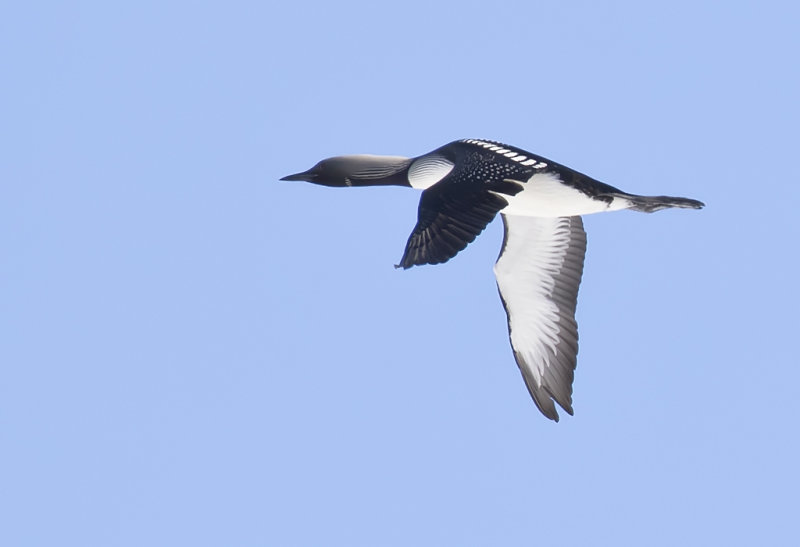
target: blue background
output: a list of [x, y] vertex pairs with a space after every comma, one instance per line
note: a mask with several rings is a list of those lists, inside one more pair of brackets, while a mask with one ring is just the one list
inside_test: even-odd
[[[460, 2], [259, 2], [15, 3], [0, 8], [0, 189], [0, 544], [9, 546], [274, 545], [786, 545], [798, 542], [798, 482], [797, 240], [800, 17], [791, 2]], [[329, 156], [354, 152], [416, 156], [457, 138], [499, 139], [568, 165], [632, 193], [688, 196], [707, 202], [705, 210], [587, 216], [589, 244], [578, 309], [582, 341], [574, 393], [576, 414], [555, 425], [537, 413], [514, 363], [491, 268], [503, 235], [498, 221], [451, 263], [402, 271], [394, 270], [416, 218], [417, 192], [400, 188], [333, 189], [276, 180]]]

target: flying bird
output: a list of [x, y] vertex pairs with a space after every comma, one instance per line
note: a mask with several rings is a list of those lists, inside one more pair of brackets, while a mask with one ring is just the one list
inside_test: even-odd
[[452, 142], [429, 153], [413, 158], [395, 156], [353, 155], [332, 157], [321, 161], [309, 170], [281, 178], [286, 181], [304, 181], [332, 187], [369, 186], [403, 186], [422, 190], [417, 222], [408, 240], [398, 268], [446, 262], [466, 247], [500, 212], [504, 226], [502, 249], [494, 267], [499, 293], [507, 315], [509, 336], [514, 356], [529, 392], [539, 410], [549, 419], [559, 421], [555, 403], [572, 416], [572, 387], [578, 349], [578, 333], [575, 315], [579, 285], [582, 277], [586, 240], [581, 215], [626, 209], [648, 213], [667, 208], [702, 209], [703, 202], [681, 197], [635, 195], [627, 193], [553, 161], [518, 148], [490, 140], [465, 139]]

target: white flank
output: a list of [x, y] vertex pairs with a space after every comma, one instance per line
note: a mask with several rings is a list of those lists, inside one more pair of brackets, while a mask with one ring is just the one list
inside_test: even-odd
[[454, 168], [454, 164], [442, 156], [435, 154], [421, 157], [413, 162], [409, 169], [408, 176], [409, 182], [413, 188], [425, 190], [444, 179]]
[[509, 202], [508, 206], [502, 210], [503, 214], [543, 217], [554, 217], [575, 216], [624, 209], [631, 205], [628, 200], [617, 197], [610, 202], [594, 199], [579, 191], [564, 184], [556, 172], [535, 173], [527, 182], [523, 182], [523, 190], [515, 196], [500, 195]]

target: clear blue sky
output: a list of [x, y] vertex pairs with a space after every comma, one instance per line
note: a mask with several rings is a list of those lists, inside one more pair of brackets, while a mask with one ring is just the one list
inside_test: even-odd
[[[271, 2], [12, 3], [0, 9], [0, 186], [0, 544], [5, 546], [604, 545], [788, 545], [800, 542], [797, 522], [800, 453], [797, 336], [798, 161], [800, 16], [793, 2], [422, 2]], [[574, 167], [630, 192], [689, 196], [707, 202], [705, 211], [626, 212], [586, 217], [589, 245], [578, 308], [581, 342], [575, 389], [575, 414], [554, 425], [535, 410], [514, 363], [491, 268], [503, 236], [496, 222], [458, 258], [442, 266], [394, 270], [415, 220], [418, 194], [406, 189], [332, 189], [276, 180], [332, 155], [351, 153], [418, 155], [459, 137], [499, 139]]]

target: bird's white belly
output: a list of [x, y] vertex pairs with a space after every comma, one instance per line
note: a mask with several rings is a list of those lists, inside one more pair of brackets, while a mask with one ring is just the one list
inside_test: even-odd
[[505, 194], [499, 194], [510, 203], [501, 212], [505, 214], [542, 217], [552, 217], [575, 216], [624, 209], [630, 206], [630, 202], [622, 197], [616, 197], [610, 202], [593, 199], [578, 190], [564, 184], [555, 172], [536, 173], [526, 182], [522, 182], [524, 189], [515, 196], [509, 196]]

